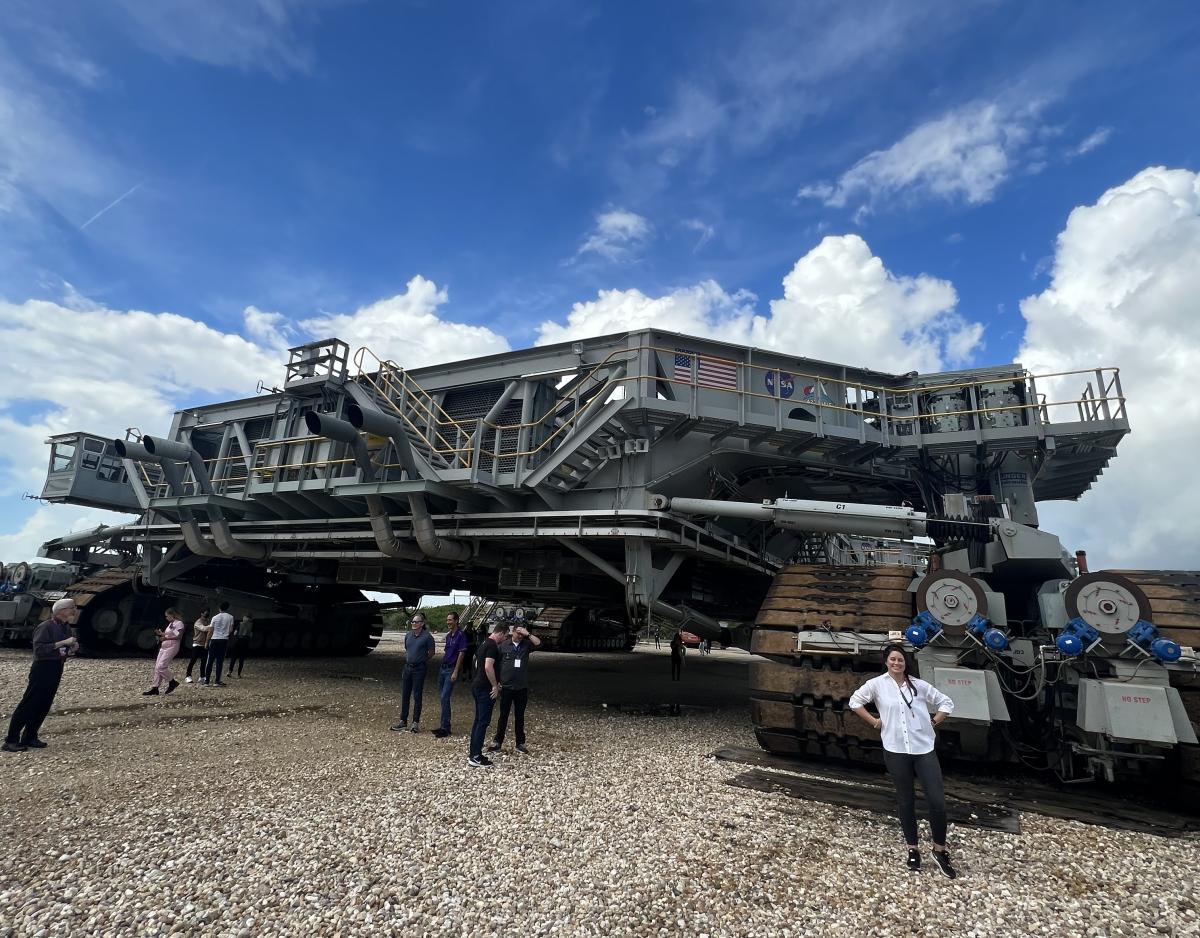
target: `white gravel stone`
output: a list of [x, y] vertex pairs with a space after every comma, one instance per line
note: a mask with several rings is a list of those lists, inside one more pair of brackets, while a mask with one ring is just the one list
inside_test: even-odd
[[[535, 656], [528, 722], [530, 757], [514, 753], [511, 734], [493, 770], [470, 769], [465, 761], [472, 705], [465, 688], [456, 692], [453, 738], [439, 742], [429, 734], [439, 711], [434, 687], [427, 685], [421, 735], [393, 734], [401, 656], [391, 640], [366, 659], [251, 660], [244, 678], [223, 689], [184, 685], [172, 696], [142, 700], [149, 660], [72, 660], [44, 734], [51, 747], [0, 759], [0, 935], [334, 935], [733, 936], [990, 935], [1197, 935], [1198, 844], [1025, 815], [1021, 836], [961, 828], [951, 831], [960, 880], [906, 873], [896, 821], [874, 814], [730, 787], [725, 782], [742, 770], [708, 756], [723, 745], [754, 746], [744, 702], [747, 657], [730, 653], [689, 657], [683, 683], [671, 684], [662, 654]], [[29, 652], [0, 650], [0, 707], [10, 710], [24, 685]], [[676, 717], [635, 717], [601, 703], [712, 703], [717, 711]]]

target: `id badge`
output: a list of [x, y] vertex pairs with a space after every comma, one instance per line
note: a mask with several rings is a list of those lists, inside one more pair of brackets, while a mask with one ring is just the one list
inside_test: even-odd
[[519, 657], [514, 660], [514, 667], [518, 669], [522, 667], [522, 661]]

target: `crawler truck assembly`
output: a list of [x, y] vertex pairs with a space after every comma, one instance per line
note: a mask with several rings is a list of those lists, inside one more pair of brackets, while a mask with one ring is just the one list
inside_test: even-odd
[[656, 330], [643, 330], [409, 370], [333, 339], [291, 348], [280, 388], [266, 383], [256, 396], [179, 411], [165, 435], [74, 433], [54, 437], [43, 499], [130, 512], [137, 520], [49, 541], [41, 554], [71, 564], [70, 582], [32, 583], [30, 567], [0, 588], [0, 629], [16, 637], [56, 591], [81, 598], [84, 640], [142, 646], [164, 603], [211, 605], [223, 597], [253, 615], [264, 647], [365, 652], [379, 639], [380, 610], [360, 590], [399, 594], [403, 602], [462, 589], [540, 628], [563, 650], [619, 649], [649, 621], [750, 648], [752, 714], [761, 745], [779, 753], [816, 752], [872, 761], [879, 753], [878, 736], [845, 710], [851, 691], [878, 666], [882, 644], [901, 640], [915, 651], [920, 674], [956, 699], [939, 745], [965, 758], [1016, 762], [1076, 778], [1200, 777], [1195, 721], [1200, 720], [1200, 574], [1168, 571], [1092, 571], [1038, 524], [1039, 501], [1080, 498], [1101, 474], [1129, 427], [1119, 373], [1109, 368], [1038, 377], [1016, 364], [934, 374], [895, 375]]

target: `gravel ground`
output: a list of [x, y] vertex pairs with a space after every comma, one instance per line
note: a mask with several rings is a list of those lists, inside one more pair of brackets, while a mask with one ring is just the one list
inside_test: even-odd
[[[44, 734], [50, 749], [0, 756], [0, 935], [604, 935], [1200, 935], [1200, 845], [1025, 815], [1021, 836], [966, 829], [952, 831], [952, 846], [962, 877], [950, 882], [928, 868], [917, 876], [905, 872], [897, 824], [879, 815], [733, 788], [724, 782], [740, 770], [707, 755], [723, 745], [754, 746], [745, 706], [746, 655], [689, 656], [682, 683], [671, 684], [665, 653], [534, 656], [528, 728], [530, 756], [503, 751], [492, 769], [473, 769], [464, 762], [472, 707], [466, 690], [456, 693], [453, 739], [393, 732], [402, 655], [391, 638], [369, 658], [250, 661], [246, 677], [223, 689], [184, 685], [170, 697], [141, 698], [153, 670], [150, 660], [72, 660]], [[29, 653], [4, 649], [0, 654], [0, 705], [8, 714], [23, 688]], [[600, 707], [603, 702], [709, 704], [717, 710], [678, 717], [638, 716]], [[424, 729], [437, 723], [434, 680], [426, 685]]]

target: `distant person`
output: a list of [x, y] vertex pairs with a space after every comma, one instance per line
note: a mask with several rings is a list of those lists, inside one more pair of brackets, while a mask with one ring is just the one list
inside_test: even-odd
[[29, 748], [41, 749], [48, 745], [39, 737], [40, 728], [51, 707], [61, 681], [65, 659], [79, 648], [78, 640], [72, 635], [71, 626], [76, 620], [78, 612], [74, 599], [64, 597], [53, 604], [51, 617], [39, 624], [33, 633], [32, 644], [33, 659], [26, 689], [11, 718], [2, 750], [6, 752], [22, 752]]
[[466, 649], [463, 656], [462, 673], [465, 679], [472, 679], [474, 675], [474, 669], [476, 648], [479, 641], [478, 633], [473, 622], [464, 629], [464, 634], [466, 641]]
[[682, 669], [686, 652], [686, 647], [683, 641], [681, 632], [677, 631], [673, 636], [670, 643], [670, 652], [672, 681], [680, 681]]
[[179, 686], [179, 682], [174, 679], [170, 670], [170, 666], [180, 650], [184, 633], [186, 627], [177, 610], [169, 607], [164, 614], [167, 623], [165, 629], [155, 630], [155, 635], [161, 646], [156, 659], [154, 671], [154, 683], [148, 691], [143, 692], [143, 696], [159, 695], [161, 683], [165, 680], [169, 682], [164, 694], [170, 694]]
[[208, 643], [212, 630], [208, 611], [204, 609], [193, 625], [190, 656], [185, 676], [186, 683], [193, 683], [192, 672], [196, 661], [200, 660], [200, 675], [203, 680], [208, 654]]
[[472, 691], [475, 702], [475, 715], [470, 738], [468, 764], [474, 767], [488, 767], [493, 763], [483, 752], [483, 746], [495, 702], [501, 694], [499, 669], [500, 653], [499, 647], [507, 635], [507, 628], [501, 621], [493, 621], [489, 635], [479, 646], [476, 653], [477, 670], [472, 685]]
[[[222, 600], [219, 613], [211, 619], [212, 631], [208, 647], [208, 660], [205, 666], [203, 684], [223, 687], [222, 670], [230, 637], [234, 627], [234, 618], [228, 611], [230, 603]], [[215, 665], [216, 676], [215, 683], [211, 680]]]
[[[426, 620], [424, 614], [418, 612], [409, 620], [410, 630], [405, 636], [405, 652], [406, 658], [403, 674], [401, 715], [399, 722], [389, 728], [397, 732], [409, 729], [414, 733], [419, 732], [419, 724], [422, 712], [423, 692], [428, 662], [435, 652], [435, 641], [426, 628]], [[412, 724], [409, 728], [408, 719], [410, 704], [410, 698], [415, 698]]]
[[229, 675], [233, 676], [236, 664], [238, 677], [242, 677], [242, 672], [253, 633], [254, 624], [251, 616], [247, 612], [235, 627], [230, 647], [229, 670]]
[[524, 625], [517, 625], [511, 638], [500, 644], [500, 709], [495, 736], [489, 751], [498, 752], [501, 748], [505, 737], [510, 709], [515, 711], [514, 722], [516, 749], [519, 753], [527, 754], [524, 719], [527, 706], [529, 690], [529, 655], [542, 643], [539, 638], [531, 634]]
[[[909, 658], [901, 645], [893, 644], [884, 649], [886, 673], [871, 679], [858, 688], [850, 698], [849, 706], [862, 719], [881, 732], [886, 767], [893, 780], [897, 792], [901, 825], [908, 849], [907, 868], [915, 872], [921, 869], [915, 802], [915, 778], [920, 780], [928, 806], [934, 858], [941, 873], [952, 879], [957, 876], [946, 849], [947, 828], [943, 781], [939, 763], [935, 751], [935, 728], [954, 711], [953, 700], [928, 683], [909, 675]], [[868, 703], [875, 703], [879, 717], [872, 716], [865, 708]], [[936, 708], [937, 712], [931, 719], [930, 708]]]
[[460, 630], [458, 615], [450, 612], [446, 618], [448, 630], [444, 644], [443, 657], [439, 673], [439, 693], [441, 704], [441, 724], [434, 734], [437, 738], [444, 738], [451, 735], [451, 697], [453, 690], [459, 679], [463, 660], [466, 656], [467, 642], [465, 634]]

